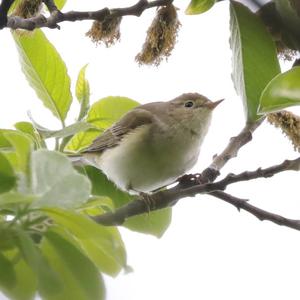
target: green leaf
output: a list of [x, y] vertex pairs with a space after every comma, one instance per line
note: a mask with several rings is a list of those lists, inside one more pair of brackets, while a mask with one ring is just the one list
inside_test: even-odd
[[14, 127], [21, 132], [27, 134], [28, 137], [31, 137], [36, 146], [36, 148], [40, 148], [45, 147], [45, 145], [41, 138], [39, 134], [32, 124], [29, 122], [21, 121], [23, 122], [19, 122], [15, 123]]
[[34, 127], [33, 126], [30, 122], [23, 121], [15, 123], [14, 127], [18, 130], [31, 136], [34, 138], [35, 138], [35, 136], [36, 132]]
[[126, 254], [123, 242], [117, 229], [113, 227], [107, 227], [99, 225], [87, 217], [74, 212], [51, 208], [46, 208], [42, 210], [45, 211], [49, 217], [51, 217], [56, 224], [66, 229], [79, 241], [80, 245], [86, 254], [102, 272], [106, 273], [113, 276], [117, 275], [126, 264]]
[[[68, 0], [56, 0], [54, 1], [58, 9], [61, 10], [64, 6], [67, 1]], [[23, 0], [15, 0], [11, 6], [9, 10], [9, 14], [11, 14], [15, 9]]]
[[97, 130], [89, 130], [85, 132], [76, 134], [69, 142], [66, 147], [65, 150], [73, 152], [79, 151], [91, 144], [92, 141], [99, 135], [99, 131], [103, 131], [105, 129], [109, 127], [123, 116], [127, 112], [135, 107], [139, 105], [139, 103], [135, 101], [125, 97], [106, 97], [94, 103], [91, 107], [88, 113], [86, 121], [99, 129]]
[[5, 138], [4, 134], [10, 130], [0, 129], [0, 151], [3, 151], [12, 150], [12, 146], [10, 142]]
[[[295, 30], [299, 27], [300, 23], [300, 8], [299, 1], [297, 0], [276, 0], [274, 1], [276, 8], [276, 9], [285, 25], [289, 28], [286, 28], [292, 31], [297, 31]], [[299, 32], [294, 32], [299, 35]]]
[[90, 180], [92, 185], [92, 194], [95, 195], [102, 196], [106, 196], [113, 200], [115, 207], [119, 207], [133, 200], [134, 198], [133, 196], [118, 189], [113, 182], [112, 182], [98, 169], [94, 167], [90, 166], [86, 166], [85, 168], [85, 172]]
[[15, 234], [14, 230], [11, 228], [8, 222], [1, 222], [0, 225], [0, 253], [4, 253], [4, 251], [10, 250], [15, 248], [16, 247]]
[[97, 269], [87, 256], [86, 256], [71, 243], [52, 230], [45, 234], [45, 239], [42, 244], [41, 249], [54, 269], [59, 273], [63, 282], [64, 282], [63, 289], [57, 296], [51, 298], [51, 300], [63, 300], [67, 299], [86, 300], [96, 299], [99, 300], [104, 299], [105, 293], [105, 288], [101, 277]]
[[95, 196], [90, 197], [89, 201], [80, 207], [80, 211], [82, 214], [87, 215], [91, 217], [98, 216], [106, 212], [112, 212], [114, 209], [113, 201], [109, 198], [104, 196], [99, 196], [93, 195]]
[[33, 202], [33, 201], [37, 199], [37, 196], [33, 195], [29, 195], [21, 193], [15, 192], [7, 192], [9, 193], [4, 193], [0, 195], [0, 206], [11, 204], [29, 204]]
[[[16, 173], [18, 173], [19, 176], [21, 174], [18, 172], [21, 172], [18, 160], [16, 153], [17, 152], [11, 151], [5, 151], [1, 152], [7, 159], [11, 165], [14, 169]], [[25, 176], [26, 175], [22, 176], [25, 177]]]
[[299, 22], [300, 20], [300, 4], [298, 0], [289, 0], [290, 3], [293, 8], [296, 12], [299, 18]]
[[89, 198], [91, 186], [89, 181], [86, 177], [78, 173], [73, 167], [69, 159], [64, 155], [58, 152], [43, 150], [38, 150], [32, 154], [32, 191], [34, 194], [39, 195], [39, 199], [33, 203], [35, 207], [53, 207], [74, 208], [85, 202]]
[[291, 106], [300, 105], [300, 67], [295, 67], [290, 70], [284, 73], [278, 75], [273, 79], [270, 82], [263, 91], [261, 96], [259, 109], [259, 113], [263, 114], [281, 110], [287, 107]]
[[4, 290], [4, 292], [10, 299], [19, 300], [30, 300], [34, 299], [37, 287], [37, 279], [34, 273], [25, 261], [19, 256], [19, 252], [16, 250], [5, 251], [4, 255], [8, 259], [14, 262], [14, 271], [16, 279], [16, 283], [14, 286]]
[[54, 1], [58, 9], [61, 10], [64, 6], [67, 1], [68, 0], [56, 0]]
[[15, 158], [12, 156], [10, 157], [6, 155], [6, 156], [15, 170], [23, 172], [27, 175], [29, 171], [30, 159], [30, 155], [32, 148], [32, 140], [26, 135], [20, 132], [11, 130], [3, 130], [2, 132], [4, 137], [10, 144], [14, 149], [15, 153]]
[[275, 0], [274, 2], [276, 7], [276, 11], [280, 14], [280, 21], [282, 22], [280, 30], [281, 38], [287, 46], [289, 48], [296, 50], [300, 50], [300, 35], [299, 31], [300, 21], [300, 7], [299, 0]]
[[[6, 192], [10, 190], [15, 186], [16, 182], [16, 177], [13, 169], [10, 163], [4, 155], [0, 152], [0, 194]], [[0, 196], [1, 198], [1, 194]]]
[[[76, 134], [72, 137], [63, 150], [63, 151], [67, 152], [76, 153], [84, 149], [91, 144], [94, 139], [101, 134], [104, 130], [98, 129], [93, 129], [88, 129], [87, 131]], [[94, 125], [96, 124], [90, 123]]]
[[[161, 237], [171, 223], [172, 208], [169, 208], [164, 209], [133, 217], [130, 218], [125, 222], [124, 226], [134, 231], [144, 233], [151, 234], [158, 237]], [[85, 171], [90, 180], [92, 184], [92, 195], [106, 196], [110, 198], [113, 202], [115, 207], [119, 207], [126, 204], [134, 199], [134, 197], [118, 189], [115, 184], [108, 180], [106, 176], [99, 170], [91, 166], [86, 166]]]
[[171, 224], [172, 216], [172, 208], [166, 208], [160, 210], [154, 211], [149, 213], [136, 216], [127, 219], [123, 225], [129, 229], [134, 231], [146, 234], [150, 234], [155, 236], [159, 238], [163, 236], [163, 235]]
[[84, 118], [89, 108], [90, 92], [89, 82], [86, 79], [85, 74], [87, 66], [86, 64], [79, 72], [76, 84], [76, 96], [78, 100], [81, 105], [80, 108], [80, 112], [78, 117], [78, 121]]
[[76, 85], [76, 96], [80, 104], [81, 103], [87, 100], [87, 101], [89, 100], [90, 92], [89, 82], [86, 79], [85, 75], [86, 69], [88, 65], [86, 63], [86, 65], [82, 67], [78, 75]]
[[41, 296], [46, 298], [58, 294], [62, 288], [62, 283], [58, 275], [50, 266], [44, 255], [41, 252], [39, 248], [35, 245], [33, 241], [25, 231], [19, 230], [17, 232], [16, 230], [18, 246], [23, 257], [26, 262], [30, 267], [37, 277], [38, 281], [38, 289]]
[[7, 258], [0, 252], [0, 287], [8, 290], [12, 289], [16, 284], [16, 275], [13, 266], [12, 262]]
[[10, 7], [9, 12], [8, 10], [8, 15], [10, 15], [15, 9], [22, 1], [23, 0], [15, 0]]
[[13, 32], [13, 36], [17, 46], [23, 71], [32, 88], [36, 91], [37, 95], [42, 101], [45, 106], [59, 119], [64, 122], [72, 100], [72, 96], [70, 90], [70, 81], [65, 64], [57, 51], [49, 41], [41, 30], [37, 29], [30, 34]]
[[231, 46], [233, 53], [233, 72], [232, 76], [237, 92], [242, 98], [247, 119], [247, 121], [255, 121], [260, 118], [257, 114], [258, 105], [261, 93], [270, 80], [280, 72], [275, 46], [271, 36], [258, 16], [250, 11], [249, 9], [240, 3], [232, 1], [230, 6], [231, 20]]
[[185, 12], [188, 15], [192, 15], [199, 14], [203, 13], [207, 11], [215, 4], [216, 0], [191, 0], [191, 1]]

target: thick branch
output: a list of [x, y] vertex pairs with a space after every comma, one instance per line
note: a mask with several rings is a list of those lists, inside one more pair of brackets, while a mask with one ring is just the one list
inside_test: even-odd
[[[228, 185], [238, 182], [255, 179], [263, 177], [270, 177], [278, 173], [289, 170], [299, 171], [300, 167], [300, 158], [293, 160], [286, 160], [282, 163], [268, 168], [262, 169], [260, 168], [255, 171], [247, 171], [237, 175], [231, 174], [227, 175], [224, 179], [214, 183], [209, 183], [191, 186], [190, 187], [178, 189], [177, 186], [168, 190], [158, 192], [152, 195], [144, 195], [111, 213], [108, 213], [92, 218], [97, 222], [103, 225], [121, 225], [129, 217], [149, 212], [150, 211], [164, 208], [172, 206], [177, 203], [178, 200], [185, 197], [192, 197], [198, 194], [209, 193], [214, 196], [220, 198], [220, 191], [225, 189]], [[240, 207], [252, 213], [248, 208]], [[257, 210], [253, 212], [264, 211], [257, 208]], [[250, 203], [247, 207], [253, 207]], [[239, 200], [239, 203], [245, 200]], [[273, 215], [273, 214], [266, 212], [268, 214]]]
[[255, 216], [261, 221], [266, 220], [270, 221], [279, 225], [284, 226], [298, 230], [300, 230], [300, 220], [290, 219], [284, 217], [264, 210], [250, 204], [247, 200], [238, 198], [235, 197], [226, 193], [220, 191], [216, 191], [211, 194], [212, 195], [235, 206], [238, 210], [242, 209], [249, 212], [250, 213]]
[[129, 7], [121, 8], [117, 8], [113, 9], [105, 8], [95, 11], [89, 11], [83, 12], [75, 11], [71, 11], [64, 13], [59, 11], [52, 0], [43, 1], [48, 8], [51, 14], [48, 18], [42, 15], [37, 16], [32, 18], [25, 19], [15, 16], [8, 16], [7, 23], [1, 28], [6, 27], [13, 29], [18, 29], [33, 30], [36, 28], [48, 27], [49, 28], [59, 28], [58, 23], [68, 21], [72, 22], [76, 21], [89, 20], [96, 20], [100, 21], [104, 20], [108, 16], [114, 17], [133, 16], [140, 16], [145, 10], [150, 8], [155, 7], [163, 6], [171, 4], [174, 0], [158, 0], [154, 1], [140, 0], [134, 5]]
[[212, 163], [202, 172], [202, 176], [204, 181], [214, 181], [220, 173], [220, 171], [229, 160], [237, 156], [239, 150], [246, 144], [252, 140], [252, 134], [263, 121], [263, 119], [253, 123], [246, 124], [240, 133], [236, 136], [231, 138], [229, 143], [222, 153], [214, 157]]
[[289, 170], [300, 171], [300, 158], [293, 160], [286, 160], [282, 163], [265, 169], [260, 168], [255, 171], [247, 171], [236, 175], [232, 174], [228, 174], [225, 178], [215, 183], [211, 182], [217, 177], [221, 168], [232, 158], [236, 156], [239, 149], [244, 145], [251, 140], [253, 131], [259, 126], [261, 122], [253, 124], [249, 124], [243, 129], [239, 135], [231, 139], [229, 144], [221, 154], [215, 157], [212, 163], [201, 175], [202, 182], [188, 187], [181, 186], [180, 184], [168, 190], [157, 192], [152, 195], [148, 195], [131, 202], [112, 213], [108, 213], [94, 217], [95, 222], [105, 225], [120, 225], [129, 217], [151, 211], [171, 206], [175, 204], [180, 199], [187, 197], [191, 197], [201, 193], [208, 193], [213, 196], [234, 205], [238, 210], [243, 209], [254, 215], [261, 220], [268, 220], [279, 225], [286, 226], [300, 231], [300, 220], [289, 219], [279, 215], [261, 209], [251, 204], [246, 200], [235, 197], [221, 191], [225, 189], [228, 185], [241, 181], [250, 180], [263, 177], [269, 177], [281, 172]]

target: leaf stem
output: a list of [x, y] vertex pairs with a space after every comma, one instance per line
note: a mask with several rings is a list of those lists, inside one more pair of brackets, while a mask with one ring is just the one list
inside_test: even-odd
[[69, 141], [72, 137], [73, 136], [66, 136], [68, 137], [64, 137], [61, 142], [59, 147], [59, 151], [62, 152], [63, 152], [65, 147]]
[[55, 138], [55, 150], [58, 151], [59, 151], [60, 146], [59, 141], [60, 139], [59, 138]]

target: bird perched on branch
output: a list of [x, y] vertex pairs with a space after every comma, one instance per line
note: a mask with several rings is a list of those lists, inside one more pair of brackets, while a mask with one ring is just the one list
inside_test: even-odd
[[119, 188], [130, 193], [148, 193], [170, 184], [191, 169], [197, 161], [201, 145], [209, 127], [213, 109], [224, 99], [214, 102], [197, 93], [186, 93], [172, 100], [165, 102], [153, 102], [136, 107], [127, 113], [118, 121], [96, 138], [90, 146], [77, 156], [72, 157], [73, 161], [94, 166], [102, 171]]

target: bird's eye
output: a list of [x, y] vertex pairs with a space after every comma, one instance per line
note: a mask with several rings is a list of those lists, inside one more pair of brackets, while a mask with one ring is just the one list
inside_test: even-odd
[[189, 101], [185, 102], [184, 106], [188, 108], [190, 108], [194, 106], [194, 102], [192, 101]]

